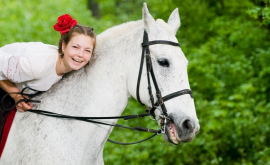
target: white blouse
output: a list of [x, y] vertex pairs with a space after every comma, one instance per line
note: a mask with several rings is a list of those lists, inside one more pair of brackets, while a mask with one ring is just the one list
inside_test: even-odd
[[[56, 64], [58, 56], [58, 47], [51, 45], [44, 44], [40, 42], [30, 42], [28, 43], [16, 43], [10, 44], [0, 48], [0, 80], [9, 80], [15, 83], [20, 91], [25, 87], [29, 87], [39, 91], [46, 91], [54, 84], [62, 78], [62, 76], [58, 76], [56, 72]], [[36, 93], [33, 91], [24, 91], [30, 93]]]

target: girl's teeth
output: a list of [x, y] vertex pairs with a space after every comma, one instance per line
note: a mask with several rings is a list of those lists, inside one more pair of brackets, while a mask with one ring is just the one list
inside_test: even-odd
[[81, 62], [81, 61], [73, 59], [73, 60], [77, 62]]

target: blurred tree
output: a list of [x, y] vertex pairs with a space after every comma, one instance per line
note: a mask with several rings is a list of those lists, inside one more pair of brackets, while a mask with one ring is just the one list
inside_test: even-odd
[[[166, 143], [161, 136], [140, 144], [131, 146], [123, 146], [106, 143], [104, 154], [105, 164], [143, 164], [153, 164], [157, 165], [176, 164], [183, 165], [187, 164], [214, 165], [222, 164], [245, 165], [270, 165], [270, 81], [270, 68], [269, 7], [269, 0], [247, 0], [243, 1], [227, 0], [218, 1], [212, 0], [172, 0], [168, 1], [160, 0], [146, 0], [149, 10], [155, 19], [160, 18], [167, 22], [170, 13], [178, 7], [181, 19], [181, 26], [176, 36], [189, 62], [188, 70], [190, 85], [194, 93], [197, 114], [200, 121], [201, 129], [193, 142], [176, 146]], [[1, 0], [0, 11], [0, 26], [1, 46], [12, 42], [39, 41], [56, 45], [60, 36], [56, 34], [52, 27], [59, 15], [69, 13], [81, 23], [94, 27], [97, 34], [114, 25], [142, 18], [141, 9], [145, 0], [96, 0], [99, 10], [100, 19], [96, 19], [89, 15], [90, 11], [86, 9], [90, 2], [84, 0], [30, 1]], [[125, 142], [139, 140], [149, 135], [120, 129], [115, 129], [110, 136], [111, 139]], [[133, 126], [139, 125], [156, 129], [158, 124], [146, 118], [141, 120], [119, 121], [121, 124]], [[143, 112], [144, 108], [135, 100], [131, 98], [123, 114], [134, 114]]]
[[262, 26], [263, 25], [266, 26], [269, 30], [270, 28], [270, 11], [269, 7], [270, 3], [270, 0], [253, 0], [253, 3], [257, 6], [255, 6], [247, 11], [248, 14], [252, 17], [260, 21]]
[[98, 2], [97, 4], [96, 0], [90, 0], [86, 1], [88, 2], [88, 7], [92, 12], [92, 16], [98, 18], [98, 19], [101, 18], [99, 7]]
[[[244, 1], [236, 1], [232, 0], [220, 1], [209, 0], [193, 1], [188, 0], [178, 1], [177, 0], [167, 1], [155, 0], [147, 3], [154, 18], [161, 18], [166, 21], [169, 15], [174, 8], [178, 7], [181, 18], [181, 27], [177, 34], [182, 49], [186, 55], [189, 61], [189, 75], [190, 85], [194, 92], [197, 114], [200, 121], [201, 129], [199, 134], [192, 143], [179, 146], [171, 146], [163, 144], [158, 146], [154, 145], [159, 143], [157, 139], [151, 140], [154, 144], [140, 144], [135, 147], [131, 146], [125, 147], [118, 146], [112, 151], [105, 150], [116, 146], [115, 145], [107, 144], [104, 152], [110, 156], [105, 158], [106, 162], [111, 163], [117, 160], [112, 155], [121, 155], [122, 160], [115, 164], [121, 164], [125, 158], [127, 163], [136, 158], [136, 163], [140, 163], [149, 162], [153, 164], [188, 164], [269, 164], [270, 160], [269, 156], [270, 150], [270, 127], [268, 123], [270, 119], [270, 113], [268, 112], [270, 108], [269, 97], [270, 78], [269, 71], [270, 52], [269, 31], [263, 27], [258, 27], [256, 22], [250, 19], [246, 13], [249, 9], [253, 9], [256, 5], [252, 0]], [[124, 141], [131, 138], [132, 134], [127, 134], [127, 137], [121, 137], [120, 140]], [[111, 138], [117, 138], [118, 131], [116, 130], [112, 133]], [[144, 148], [155, 148], [155, 151], [148, 150], [144, 153]], [[128, 106], [126, 111], [131, 112], [132, 108]], [[135, 134], [136, 140], [141, 138]], [[161, 157], [165, 157], [170, 159], [161, 159]], [[126, 156], [126, 153], [134, 156]], [[142, 122], [137, 122], [138, 125]]]

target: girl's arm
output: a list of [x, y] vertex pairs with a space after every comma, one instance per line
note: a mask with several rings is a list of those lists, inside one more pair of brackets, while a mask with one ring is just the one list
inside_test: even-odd
[[[16, 92], [19, 93], [21, 92], [19, 90], [14, 83], [8, 80], [0, 80], [0, 86], [8, 93]], [[22, 102], [20, 103], [16, 106], [17, 110], [21, 111], [19, 112], [25, 112], [23, 111], [28, 110], [32, 108], [33, 107], [32, 103], [29, 102], [29, 103]], [[17, 102], [22, 99], [25, 99], [19, 94], [10, 94], [10, 96], [15, 100], [13, 101]]]

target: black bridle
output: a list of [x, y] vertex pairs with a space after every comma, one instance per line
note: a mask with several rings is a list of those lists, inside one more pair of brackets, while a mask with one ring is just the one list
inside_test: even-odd
[[[165, 96], [166, 97], [162, 97], [161, 92], [158, 86], [152, 66], [152, 62], [149, 47], [150, 45], [161, 44], [165, 44], [175, 46], [180, 46], [180, 44], [178, 43], [173, 42], [164, 40], [161, 40], [149, 41], [147, 32], [145, 30], [144, 33], [142, 46], [143, 47], [142, 52], [140, 67], [138, 76], [136, 93], [137, 99], [142, 105], [145, 105], [141, 102], [139, 92], [142, 72], [144, 60], [144, 56], [146, 59], [147, 76], [148, 86], [148, 90], [152, 107], [148, 107], [147, 110], [154, 118], [156, 118], [155, 113], [156, 108], [160, 106], [162, 110], [162, 114], [158, 117], [162, 119], [162, 127], [161, 129], [162, 133], [165, 133], [165, 126], [167, 122], [167, 120], [170, 120], [169, 116], [168, 116], [166, 107], [164, 103], [164, 102], [176, 97], [186, 94], [190, 94], [191, 98], [193, 98], [192, 90], [188, 89], [184, 89], [170, 94]], [[156, 91], [156, 96], [157, 100], [158, 101], [154, 102], [154, 97], [152, 93], [152, 89], [150, 79], [150, 74]]]
[[[152, 106], [147, 108], [147, 113], [145, 114], [130, 115], [124, 116], [99, 117], [88, 117], [70, 116], [51, 112], [42, 110], [27, 110], [30, 112], [47, 116], [52, 117], [60, 118], [77, 120], [87, 122], [104, 125], [124, 128], [132, 130], [147, 132], [153, 133], [153, 135], [147, 138], [140, 141], [130, 143], [126, 143], [116, 142], [109, 139], [107, 141], [117, 144], [125, 145], [136, 144], [145, 141], [159, 134], [165, 133], [165, 127], [167, 120], [171, 120], [168, 116], [166, 108], [164, 102], [173, 98], [177, 97], [181, 95], [188, 94], [193, 98], [192, 92], [190, 89], [186, 89], [175, 92], [164, 97], [162, 97], [161, 93], [158, 86], [152, 66], [152, 64], [149, 47], [150, 45], [161, 44], [165, 44], [175, 46], [180, 46], [179, 43], [168, 41], [160, 40], [152, 41], [148, 41], [148, 35], [146, 31], [144, 31], [144, 34], [142, 46], [143, 47], [141, 60], [137, 84], [137, 92], [136, 90], [137, 100], [144, 106], [140, 99], [139, 93], [140, 83], [143, 66], [144, 61], [144, 57], [146, 57], [147, 78], [148, 82], [148, 90]], [[162, 125], [160, 130], [156, 130], [144, 128], [139, 126], [135, 127], [129, 127], [117, 124], [111, 124], [103, 122], [97, 121], [95, 120], [104, 119], [122, 119], [127, 120], [142, 117], [153, 115], [151, 116], [155, 117], [154, 110], [161, 105], [162, 113], [164, 113], [160, 115]], [[29, 102], [40, 103], [40, 100], [32, 100], [27, 97], [33, 97], [41, 93], [42, 93], [28, 87], [25, 87], [21, 92], [16, 94], [21, 94], [24, 99], [22, 99], [17, 102], [10, 108], [4, 107], [4, 101], [8, 94], [14, 94], [16, 93], [8, 93], [2, 98], [0, 102], [2, 107], [4, 111], [9, 111], [16, 107], [20, 102]], [[154, 102], [154, 98], [152, 92], [150, 78], [150, 73], [155, 87], [157, 100], [158, 101]], [[23, 92], [27, 89], [32, 90], [38, 92], [35, 94], [27, 94]]]

